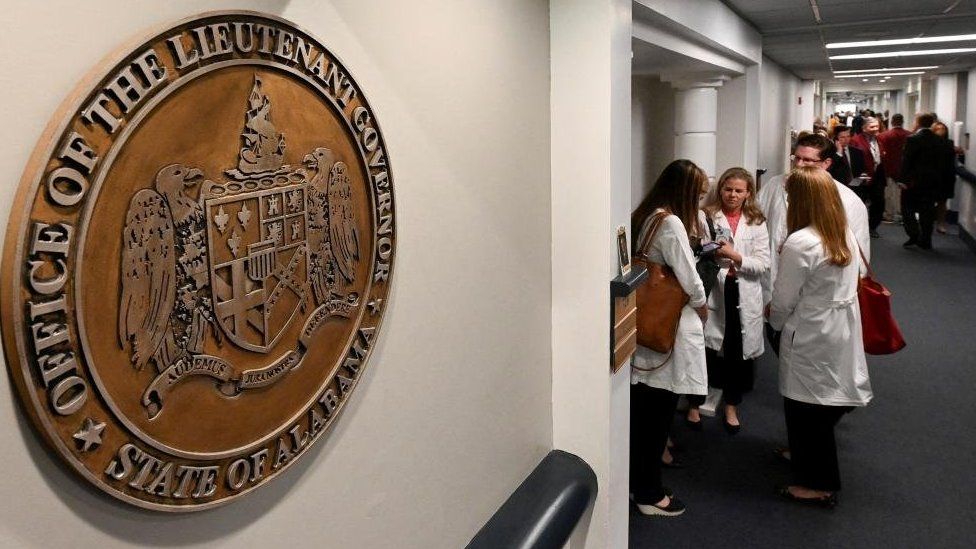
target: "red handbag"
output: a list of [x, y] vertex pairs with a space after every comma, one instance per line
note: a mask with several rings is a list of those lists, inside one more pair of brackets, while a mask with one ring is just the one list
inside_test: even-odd
[[867, 268], [867, 276], [860, 278], [858, 289], [858, 300], [860, 309], [864, 348], [866, 353], [874, 355], [882, 355], [895, 353], [905, 347], [906, 343], [891, 310], [891, 292], [881, 283], [874, 278], [873, 272], [863, 253], [859, 248], [860, 255]]

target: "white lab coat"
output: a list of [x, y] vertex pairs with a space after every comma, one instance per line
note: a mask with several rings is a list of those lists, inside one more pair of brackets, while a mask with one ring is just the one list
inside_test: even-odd
[[[704, 305], [706, 301], [703, 285], [696, 271], [694, 256], [690, 247], [688, 235], [678, 216], [669, 215], [662, 223], [651, 245], [648, 255], [649, 261], [670, 266], [683, 289], [689, 296], [689, 303], [683, 307], [671, 356], [665, 365], [651, 372], [632, 369], [631, 383], [643, 383], [651, 387], [664, 389], [675, 393], [705, 395], [708, 391], [703, 325], [694, 308]], [[652, 368], [663, 363], [668, 356], [638, 345], [634, 358], [634, 365], [641, 368]], [[645, 223], [640, 232], [637, 242], [644, 242], [650, 223]]]
[[[740, 219], [733, 241], [735, 251], [742, 255], [742, 265], [736, 269], [740, 300], [739, 311], [742, 329], [743, 351], [743, 359], [755, 358], [764, 352], [763, 334], [763, 314], [762, 279], [769, 269], [770, 263], [769, 237], [765, 223], [749, 225], [744, 214]], [[706, 347], [720, 351], [724, 340], [726, 314], [725, 307], [724, 284], [731, 262], [725, 261], [726, 265], [722, 266], [708, 299], [709, 317], [705, 327]], [[720, 210], [712, 217], [715, 227], [725, 227], [731, 234], [731, 228], [725, 214]]]
[[[787, 222], [787, 197], [785, 186], [787, 174], [782, 174], [772, 178], [764, 184], [757, 195], [757, 202], [765, 215], [770, 245], [770, 268], [763, 280], [763, 303], [769, 303], [777, 274], [779, 250], [788, 237]], [[847, 217], [849, 229], [853, 232], [867, 260], [870, 261], [870, 240], [867, 208], [859, 197], [849, 188], [835, 180]]]
[[[841, 267], [828, 263], [819, 234], [808, 226], [790, 235], [783, 246], [777, 278], [774, 287], [769, 321], [773, 328], [782, 331], [779, 360], [779, 376], [780, 392], [784, 397], [807, 403], [832, 406], [864, 406], [871, 400], [872, 394], [863, 346], [860, 312], [857, 298], [859, 271], [862, 262], [856, 250], [849, 265]], [[854, 251], [855, 237], [848, 230], [848, 245]]]

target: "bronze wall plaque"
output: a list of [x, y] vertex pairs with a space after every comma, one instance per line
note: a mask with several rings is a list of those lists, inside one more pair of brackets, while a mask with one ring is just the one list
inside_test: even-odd
[[251, 12], [215, 12], [187, 19], [137, 42], [96, 69], [65, 102], [44, 133], [24, 173], [7, 230], [2, 279], [3, 342], [9, 370], [28, 413], [50, 446], [81, 475], [109, 494], [140, 507], [168, 511], [200, 510], [228, 502], [278, 475], [327, 432], [357, 384], [377, 336], [391, 280], [395, 243], [393, 183], [384, 141], [369, 103], [347, 68], [316, 39], [286, 20]]

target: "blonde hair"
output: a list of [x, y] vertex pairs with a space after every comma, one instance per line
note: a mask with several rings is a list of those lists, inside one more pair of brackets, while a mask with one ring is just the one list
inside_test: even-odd
[[753, 177], [748, 170], [740, 167], [734, 167], [726, 170], [720, 177], [717, 183], [708, 196], [703, 209], [708, 217], [713, 217], [722, 207], [721, 190], [723, 185], [730, 179], [738, 179], [746, 181], [749, 195], [742, 204], [742, 212], [748, 224], [757, 225], [765, 221], [765, 217], [756, 202], [756, 185]]
[[790, 234], [807, 227], [813, 228], [821, 237], [824, 251], [830, 263], [837, 266], [848, 266], [852, 259], [852, 252], [847, 243], [847, 217], [835, 183], [829, 173], [817, 167], [805, 166], [794, 169], [789, 175], [786, 182], [786, 189], [789, 199], [787, 215], [787, 227]]

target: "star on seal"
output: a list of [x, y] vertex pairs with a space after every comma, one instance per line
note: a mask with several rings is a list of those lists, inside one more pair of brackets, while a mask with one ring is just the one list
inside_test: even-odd
[[374, 315], [378, 314], [382, 306], [384, 299], [376, 299], [369, 302], [368, 305], [370, 309], [371, 314]]
[[96, 422], [90, 418], [86, 418], [83, 423], [82, 427], [72, 437], [82, 442], [81, 452], [87, 452], [100, 446], [102, 442], [101, 435], [105, 428], [105, 423]]

